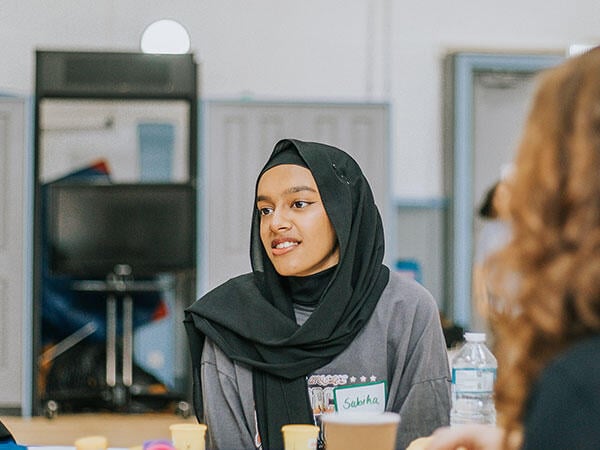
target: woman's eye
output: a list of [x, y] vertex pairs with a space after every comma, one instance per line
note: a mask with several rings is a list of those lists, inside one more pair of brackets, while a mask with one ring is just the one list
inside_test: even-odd
[[272, 208], [264, 207], [260, 208], [258, 208], [260, 215], [263, 216], [269, 215], [272, 211]]
[[301, 209], [304, 208], [310, 204], [309, 202], [305, 201], [295, 201], [292, 206], [295, 208]]

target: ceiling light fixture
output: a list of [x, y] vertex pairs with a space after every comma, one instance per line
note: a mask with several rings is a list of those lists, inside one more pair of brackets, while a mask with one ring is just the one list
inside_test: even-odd
[[141, 49], [144, 53], [161, 54], [184, 54], [189, 52], [190, 48], [190, 38], [188, 32], [181, 24], [174, 20], [168, 19], [162, 19], [150, 24], [144, 31], [141, 38]]

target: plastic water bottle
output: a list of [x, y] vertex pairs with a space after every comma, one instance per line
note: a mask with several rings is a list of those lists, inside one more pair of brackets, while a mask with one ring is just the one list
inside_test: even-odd
[[485, 344], [485, 333], [465, 333], [466, 342], [451, 361], [452, 371], [452, 405], [450, 421], [451, 425], [471, 423], [488, 424], [496, 424], [496, 413], [493, 395], [493, 391], [497, 370], [497, 360]]

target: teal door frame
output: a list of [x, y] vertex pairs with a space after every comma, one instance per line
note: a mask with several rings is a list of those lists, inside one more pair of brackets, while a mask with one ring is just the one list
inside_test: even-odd
[[473, 225], [474, 139], [474, 77], [477, 72], [495, 72], [534, 73], [558, 65], [565, 59], [562, 55], [520, 54], [457, 53], [451, 56], [452, 60], [453, 91], [452, 118], [453, 135], [452, 142], [453, 155], [452, 180], [450, 239], [451, 245], [450, 251], [452, 298], [452, 314], [454, 322], [468, 329], [471, 323], [471, 290], [473, 239]]

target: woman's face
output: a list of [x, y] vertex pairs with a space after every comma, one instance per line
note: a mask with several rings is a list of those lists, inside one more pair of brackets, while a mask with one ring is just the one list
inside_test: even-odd
[[258, 183], [256, 204], [260, 215], [260, 235], [263, 246], [276, 271], [283, 276], [306, 276], [320, 272], [337, 264], [339, 260], [339, 252], [335, 231], [326, 213], [315, 181], [310, 171], [304, 167], [286, 164], [276, 166], [268, 170], [263, 174]]

